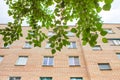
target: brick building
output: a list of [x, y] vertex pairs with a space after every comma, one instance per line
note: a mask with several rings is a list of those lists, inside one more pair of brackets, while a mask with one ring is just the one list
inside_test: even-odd
[[[109, 42], [107, 43], [102, 43], [102, 42], [99, 36], [98, 43], [96, 46], [92, 48], [88, 45], [84, 46], [81, 45], [81, 40], [75, 37], [73, 33], [69, 32], [68, 36], [70, 37], [71, 45], [67, 46], [69, 47], [64, 47], [61, 52], [58, 52], [54, 55], [52, 55], [50, 50], [49, 43], [47, 43], [47, 40], [42, 43], [42, 47], [41, 48], [35, 47], [35, 48], [26, 41], [25, 36], [27, 35], [26, 31], [29, 30], [29, 27], [23, 27], [23, 31], [24, 37], [20, 38], [20, 40], [16, 41], [11, 45], [9, 45], [5, 47], [3, 45], [2, 36], [0, 36], [0, 80], [120, 80], [120, 24], [104, 24], [103, 26], [108, 33], [107, 36], [106, 36]], [[48, 36], [50, 36], [55, 35], [51, 32], [53, 31], [48, 31], [44, 30]], [[2, 27], [7, 26], [2, 24], [0, 26]]]

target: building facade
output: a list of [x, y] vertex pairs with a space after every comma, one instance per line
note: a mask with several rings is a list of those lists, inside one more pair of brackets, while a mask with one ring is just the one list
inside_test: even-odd
[[[108, 40], [108, 43], [103, 43], [101, 39], [101, 35], [98, 39], [98, 44], [94, 47], [90, 47], [89, 45], [83, 46], [82, 47], [81, 41], [78, 37], [77, 39], [74, 34], [70, 32], [66, 35], [70, 38], [71, 43], [68, 47], [64, 47], [61, 52], [58, 52], [52, 56], [51, 51], [49, 44], [50, 45], [47, 40], [44, 41], [41, 48], [35, 47], [35, 48], [27, 42], [25, 38], [27, 35], [27, 30], [29, 30], [29, 27], [22, 27], [24, 36], [19, 39], [21, 40], [16, 41], [11, 45], [9, 45], [5, 47], [3, 45], [2, 37], [0, 34], [0, 80], [120, 80], [120, 24], [104, 24], [103, 27], [108, 33], [106, 36]], [[55, 34], [50, 31], [44, 30], [48, 36], [51, 36]], [[1, 28], [7, 26], [5, 25], [0, 24]]]

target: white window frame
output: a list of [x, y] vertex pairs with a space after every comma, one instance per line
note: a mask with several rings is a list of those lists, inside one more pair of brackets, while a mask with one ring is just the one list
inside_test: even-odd
[[51, 43], [47, 42], [45, 48], [49, 48], [47, 49], [52, 48], [50, 47]]
[[2, 48], [7, 49], [11, 48], [10, 47], [10, 44], [9, 44], [6, 46], [3, 45]]
[[[21, 79], [21, 77], [9, 77], [9, 80], [22, 80]], [[16, 78], [20, 78], [20, 79], [16, 79]], [[12, 78], [13, 79], [11, 79], [11, 78]]]
[[69, 56], [69, 65], [72, 66], [80, 66], [79, 57], [80, 56]]
[[32, 46], [29, 42], [25, 42], [25, 46], [24, 44], [23, 48], [28, 49], [32, 48]]
[[120, 46], [120, 39], [110, 39], [108, 40], [111, 45], [116, 46]]
[[112, 29], [105, 29], [105, 31], [109, 34], [113, 34], [114, 33]]
[[49, 31], [48, 34], [49, 37], [54, 36], [56, 34], [52, 31]]
[[[40, 77], [40, 80], [52, 80], [52, 77]], [[51, 78], [51, 79], [48, 79], [48, 78]], [[43, 79], [43, 78], [45, 78]], [[42, 78], [42, 79], [41, 79]]]
[[[54, 64], [54, 57], [52, 56], [44, 56], [43, 62], [43, 66], [53, 66]], [[46, 60], [47, 58], [47, 63], [45, 62]], [[52, 61], [49, 61], [51, 60], [52, 58]], [[51, 63], [52, 62], [52, 65]]]
[[116, 53], [116, 54], [118, 58], [119, 60], [120, 58], [120, 53]]
[[69, 37], [74, 37], [75, 36], [73, 32], [69, 31], [68, 31], [66, 35]]
[[76, 42], [72, 42], [74, 41], [70, 42], [70, 45], [68, 45], [68, 48], [77, 48], [76, 45], [77, 47]]
[[1, 56], [0, 54], [0, 64], [3, 60], [4, 56]]
[[99, 45], [95, 45], [97, 46], [92, 47], [92, 50], [97, 51], [102, 50], [101, 46]]
[[19, 56], [16, 62], [16, 65], [23, 65], [23, 66], [27, 64], [28, 56]]
[[110, 64], [108, 63], [98, 63], [99, 69], [102, 70], [111, 70]]
[[81, 77], [71, 77], [70, 80], [83, 80], [83, 78]]

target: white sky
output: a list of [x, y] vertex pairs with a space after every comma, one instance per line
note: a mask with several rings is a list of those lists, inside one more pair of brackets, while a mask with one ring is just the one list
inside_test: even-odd
[[[109, 11], [102, 11], [100, 14], [101, 18], [102, 16], [102, 21], [105, 23], [120, 23], [120, 0], [114, 0], [112, 4], [111, 10]], [[4, 0], [1, 0], [0, 3], [0, 24], [7, 24], [7, 22], [12, 21], [12, 18], [8, 16], [7, 12], [8, 8], [8, 6], [6, 5]], [[68, 23], [71, 25], [73, 25], [73, 23]], [[24, 25], [26, 25], [25, 21], [23, 24]]]

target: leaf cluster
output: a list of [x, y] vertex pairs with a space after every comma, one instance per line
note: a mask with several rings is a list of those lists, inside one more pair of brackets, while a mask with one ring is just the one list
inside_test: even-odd
[[[27, 19], [27, 21], [29, 25], [31, 28], [32, 29], [28, 31], [28, 35], [26, 38], [29, 42], [35, 46], [41, 47], [41, 43], [46, 39], [48, 39], [49, 43], [51, 43], [50, 47], [52, 48], [51, 52], [54, 54], [57, 50], [60, 51], [64, 47], [62, 46], [66, 46], [70, 44], [69, 40], [70, 39], [66, 36], [67, 32], [66, 30], [70, 27], [67, 26], [67, 22], [69, 21], [73, 21], [75, 19], [77, 20], [76, 25], [77, 26], [73, 28], [69, 31], [74, 32], [79, 39], [80, 35], [83, 43], [83, 45], [85, 45], [89, 42], [90, 46], [95, 46], [97, 43], [98, 34], [105, 36], [108, 33], [104, 31], [102, 27], [102, 23], [101, 19], [98, 14], [101, 10], [110, 10], [112, 1], [114, 0], [5, 0], [7, 5], [9, 5], [9, 7], [8, 14], [14, 18], [14, 22], [9, 22], [7, 27], [4, 29], [0, 29], [0, 34], [4, 35], [3, 36], [3, 40], [5, 41], [5, 45], [12, 44], [13, 42], [21, 37], [22, 37], [22, 27], [21, 25], [24, 19]], [[42, 30], [43, 28], [50, 29], [52, 28], [55, 35], [51, 37], [47, 37], [45, 33]], [[103, 37], [102, 41], [104, 42], [108, 42], [107, 41], [105, 37]], [[100, 6], [99, 2], [103, 2], [105, 4], [102, 6]], [[54, 6], [53, 9], [49, 8], [53, 6]]]

